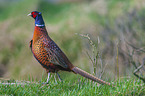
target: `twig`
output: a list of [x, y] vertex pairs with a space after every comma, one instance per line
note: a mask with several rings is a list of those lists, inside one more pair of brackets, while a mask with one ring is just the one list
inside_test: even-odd
[[127, 44], [137, 51], [140, 51], [145, 52], [145, 51], [144, 49], [143, 51], [144, 47], [142, 48], [138, 48], [134, 46], [125, 40]]
[[25, 85], [29, 83], [0, 83], [3, 85], [16, 85], [14, 84], [21, 85]]
[[107, 63], [106, 63], [103, 69], [102, 70], [102, 71], [99, 78], [101, 78], [104, 72], [107, 65]]
[[5, 85], [13, 85], [17, 84], [18, 85], [24, 85], [32, 83], [38, 84], [39, 83], [27, 81], [19, 81], [15, 80], [17, 81], [9, 79], [0, 78], [0, 84]]
[[137, 74], [136, 74], [139, 70], [140, 72], [141, 67], [142, 69], [145, 63], [143, 62], [145, 62], [145, 58], [144, 57], [142, 64], [134, 70], [133, 74], [138, 78], [141, 79], [145, 84], [145, 78], [142, 77]]
[[133, 61], [133, 57], [134, 51], [138, 52], [142, 51], [140, 52], [145, 52], [143, 49], [144, 48], [138, 48], [134, 46], [125, 40], [127, 44], [133, 48], [132, 54], [129, 54], [131, 61], [132, 65], [136, 68], [133, 73], [136, 77], [140, 79], [145, 83], [145, 78], [142, 77], [137, 74], [136, 74], [139, 70], [140, 72], [141, 67], [142, 69], [145, 63], [145, 58], [143, 58], [143, 60], [142, 64], [138, 67], [137, 67], [135, 62]]
[[117, 54], [116, 58], [116, 62], [117, 72], [117, 76], [119, 79], [119, 59], [118, 55], [119, 56], [118, 52], [119, 50], [118, 49], [119, 44], [118, 46], [118, 41], [116, 47], [118, 48], [116, 50], [117, 52], [116, 56]]

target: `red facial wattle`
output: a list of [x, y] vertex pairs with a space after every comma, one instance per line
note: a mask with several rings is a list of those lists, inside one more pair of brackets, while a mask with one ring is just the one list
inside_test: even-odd
[[35, 17], [40, 13], [34, 12], [31, 13], [31, 14], [33, 18], [37, 18]]

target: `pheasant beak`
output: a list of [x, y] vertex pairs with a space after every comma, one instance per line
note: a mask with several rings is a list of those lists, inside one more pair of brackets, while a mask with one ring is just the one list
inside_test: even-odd
[[33, 14], [30, 13], [26, 16], [31, 16]]

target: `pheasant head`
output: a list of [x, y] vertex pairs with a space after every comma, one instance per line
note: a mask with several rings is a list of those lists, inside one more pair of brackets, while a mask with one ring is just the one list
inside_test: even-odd
[[43, 20], [41, 12], [36, 11], [32, 11], [31, 13], [26, 16], [32, 16], [35, 20], [35, 26], [37, 26], [41, 27], [45, 26], [45, 24]]

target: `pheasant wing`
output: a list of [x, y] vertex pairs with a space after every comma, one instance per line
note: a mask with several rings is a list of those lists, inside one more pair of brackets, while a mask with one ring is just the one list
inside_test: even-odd
[[44, 48], [47, 52], [48, 54], [47, 55], [49, 62], [53, 63], [54, 64], [59, 65], [65, 68], [68, 68], [68, 64], [67, 63], [69, 62], [66, 56], [65, 55], [58, 46], [54, 43], [50, 45], [52, 46], [51, 47], [47, 46], [44, 47]]

